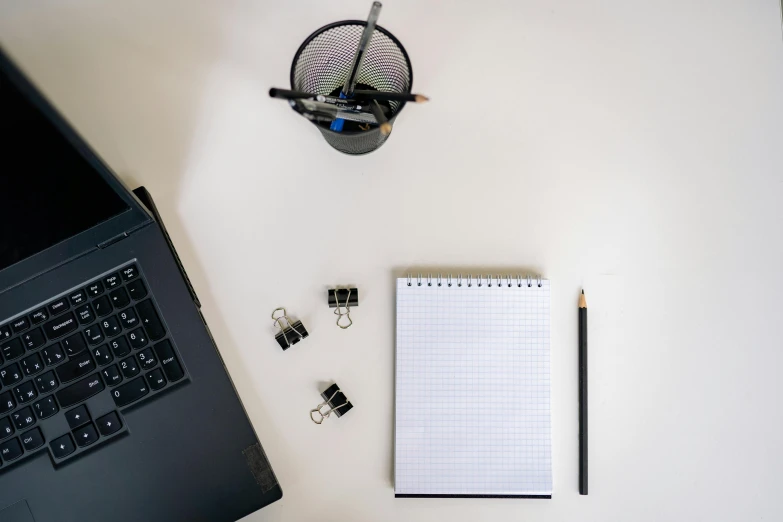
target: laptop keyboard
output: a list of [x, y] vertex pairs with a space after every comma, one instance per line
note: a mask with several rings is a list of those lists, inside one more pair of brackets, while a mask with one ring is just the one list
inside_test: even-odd
[[[96, 445], [127, 432], [120, 410], [154, 396], [175, 383], [186, 380], [186, 371], [163, 322], [154, 299], [136, 262], [88, 282], [77, 289], [52, 299], [31, 312], [18, 316], [0, 326], [0, 472], [10, 465], [48, 448], [56, 464], [71, 458]], [[110, 394], [114, 406], [106, 407], [112, 401], [92, 401], [90, 408], [85, 402], [101, 393]]]

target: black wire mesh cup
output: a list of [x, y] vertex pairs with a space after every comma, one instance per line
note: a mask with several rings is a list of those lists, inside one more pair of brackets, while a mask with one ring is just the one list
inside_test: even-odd
[[[314, 32], [305, 40], [296, 53], [292, 63], [290, 78], [291, 89], [329, 96], [338, 96], [348, 76], [361, 35], [366, 25], [366, 21], [346, 20], [327, 25]], [[401, 43], [388, 30], [376, 25], [362, 66], [358, 75], [356, 88], [405, 93], [411, 92], [413, 73], [408, 55]], [[313, 122], [329, 144], [334, 148], [347, 154], [359, 155], [374, 151], [384, 143], [389, 135], [383, 135], [377, 126], [365, 131], [345, 129], [342, 133], [330, 130], [328, 123]], [[393, 101], [387, 103], [391, 112], [388, 118], [392, 124], [406, 103]]]

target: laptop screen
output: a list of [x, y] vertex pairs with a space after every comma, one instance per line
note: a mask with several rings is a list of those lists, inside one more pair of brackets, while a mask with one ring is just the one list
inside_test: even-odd
[[25, 98], [0, 69], [0, 271], [129, 209], [130, 208], [36, 106]]

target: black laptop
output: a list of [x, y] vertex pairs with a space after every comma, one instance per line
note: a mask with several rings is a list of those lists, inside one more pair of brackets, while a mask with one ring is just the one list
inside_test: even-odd
[[0, 522], [79, 522], [234, 521], [282, 497], [282, 493], [200, 312], [198, 301], [147, 192], [129, 192], [0, 51]]

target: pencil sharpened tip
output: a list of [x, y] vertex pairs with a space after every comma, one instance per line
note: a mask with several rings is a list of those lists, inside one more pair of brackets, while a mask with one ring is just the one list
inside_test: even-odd
[[581, 294], [584, 295], [584, 291], [582, 288]]
[[427, 96], [421, 95], [415, 95], [415, 101], [418, 103], [423, 103], [429, 101], [429, 99]]
[[390, 134], [392, 130], [392, 126], [390, 123], [386, 122], [380, 125], [380, 130], [381, 134], [385, 135], [389, 135]]

